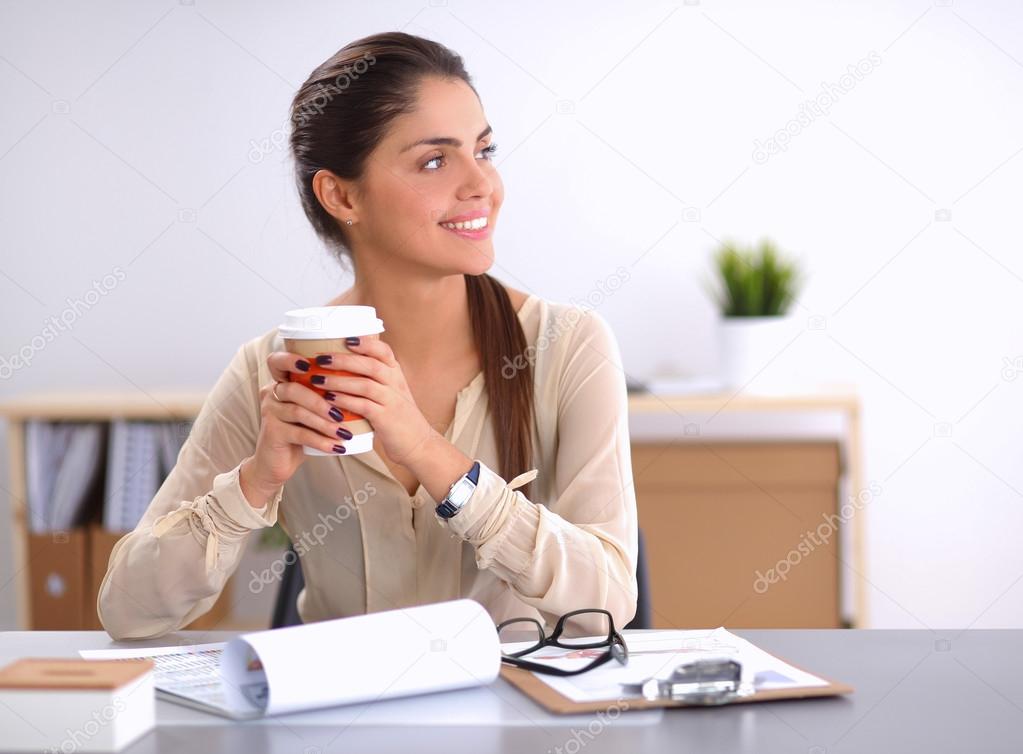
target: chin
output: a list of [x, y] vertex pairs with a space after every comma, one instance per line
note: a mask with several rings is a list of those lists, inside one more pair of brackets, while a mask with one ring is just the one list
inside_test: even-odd
[[490, 248], [487, 254], [476, 254], [472, 264], [466, 266], [462, 273], [477, 276], [487, 272], [494, 266], [494, 256]]
[[485, 273], [493, 267], [495, 259], [492, 244], [477, 244], [460, 254], [456, 266], [459, 273], [469, 275], [480, 275]]

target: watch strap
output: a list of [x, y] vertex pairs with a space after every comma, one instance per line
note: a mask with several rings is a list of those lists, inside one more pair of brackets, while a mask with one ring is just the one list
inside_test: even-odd
[[436, 513], [441, 517], [447, 519], [451, 518], [461, 509], [462, 505], [457, 505], [449, 499], [452, 491], [467, 478], [473, 485], [473, 492], [478, 482], [480, 470], [479, 460], [475, 460], [470, 470], [452, 484], [447, 496], [436, 508]]

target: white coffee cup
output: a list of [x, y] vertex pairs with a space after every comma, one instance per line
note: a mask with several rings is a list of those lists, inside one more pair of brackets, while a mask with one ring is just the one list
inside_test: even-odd
[[[384, 331], [383, 322], [378, 318], [374, 307], [357, 305], [302, 308], [285, 312], [283, 323], [278, 328], [278, 334], [284, 341], [285, 350], [302, 356], [311, 364], [308, 372], [289, 372], [289, 379], [305, 385], [323, 396], [329, 390], [311, 383], [311, 376], [318, 374], [339, 376], [354, 375], [344, 370], [318, 366], [315, 361], [316, 355], [351, 351], [345, 344], [346, 337], [376, 335]], [[371, 425], [365, 417], [338, 406], [344, 415], [340, 425], [354, 434], [350, 440], [337, 440], [345, 449], [344, 456], [372, 451], [374, 433]], [[338, 455], [304, 445], [304, 454], [316, 456], [333, 456]]]

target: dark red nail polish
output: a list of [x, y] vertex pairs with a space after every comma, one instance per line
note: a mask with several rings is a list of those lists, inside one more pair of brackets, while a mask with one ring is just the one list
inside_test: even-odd
[[332, 363], [332, 356], [328, 354], [324, 355], [320, 355], [316, 356], [316, 363], [321, 366], [328, 365]]
[[344, 446], [340, 445], [334, 445], [332, 450], [336, 453], [345, 453], [345, 449]]
[[296, 368], [306, 373], [310, 368], [310, 363], [304, 359], [296, 360]]
[[334, 401], [336, 398], [336, 394], [333, 392], [329, 391], [324, 394], [324, 396], [325, 400], [330, 401]]
[[311, 383], [315, 385], [321, 385], [325, 384], [326, 379], [325, 375], [313, 375], [310, 379]]
[[337, 429], [337, 436], [345, 440], [349, 440], [353, 438], [353, 433], [346, 429], [342, 427]]
[[329, 415], [336, 421], [340, 422], [344, 418], [342, 413], [336, 406], [332, 406], [329, 411]]
[[356, 346], [360, 344], [360, 338], [353, 336], [346, 338], [346, 345], [352, 346]]

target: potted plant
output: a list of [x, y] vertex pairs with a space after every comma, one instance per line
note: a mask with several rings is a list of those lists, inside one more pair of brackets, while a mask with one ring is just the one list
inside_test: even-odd
[[770, 240], [763, 239], [756, 248], [744, 249], [731, 242], [724, 242], [713, 257], [719, 285], [712, 291], [720, 308], [719, 337], [721, 378], [725, 388], [740, 388], [752, 381], [770, 362], [790, 340], [795, 330], [794, 322], [788, 311], [798, 292], [801, 281], [798, 265], [782, 255]]

